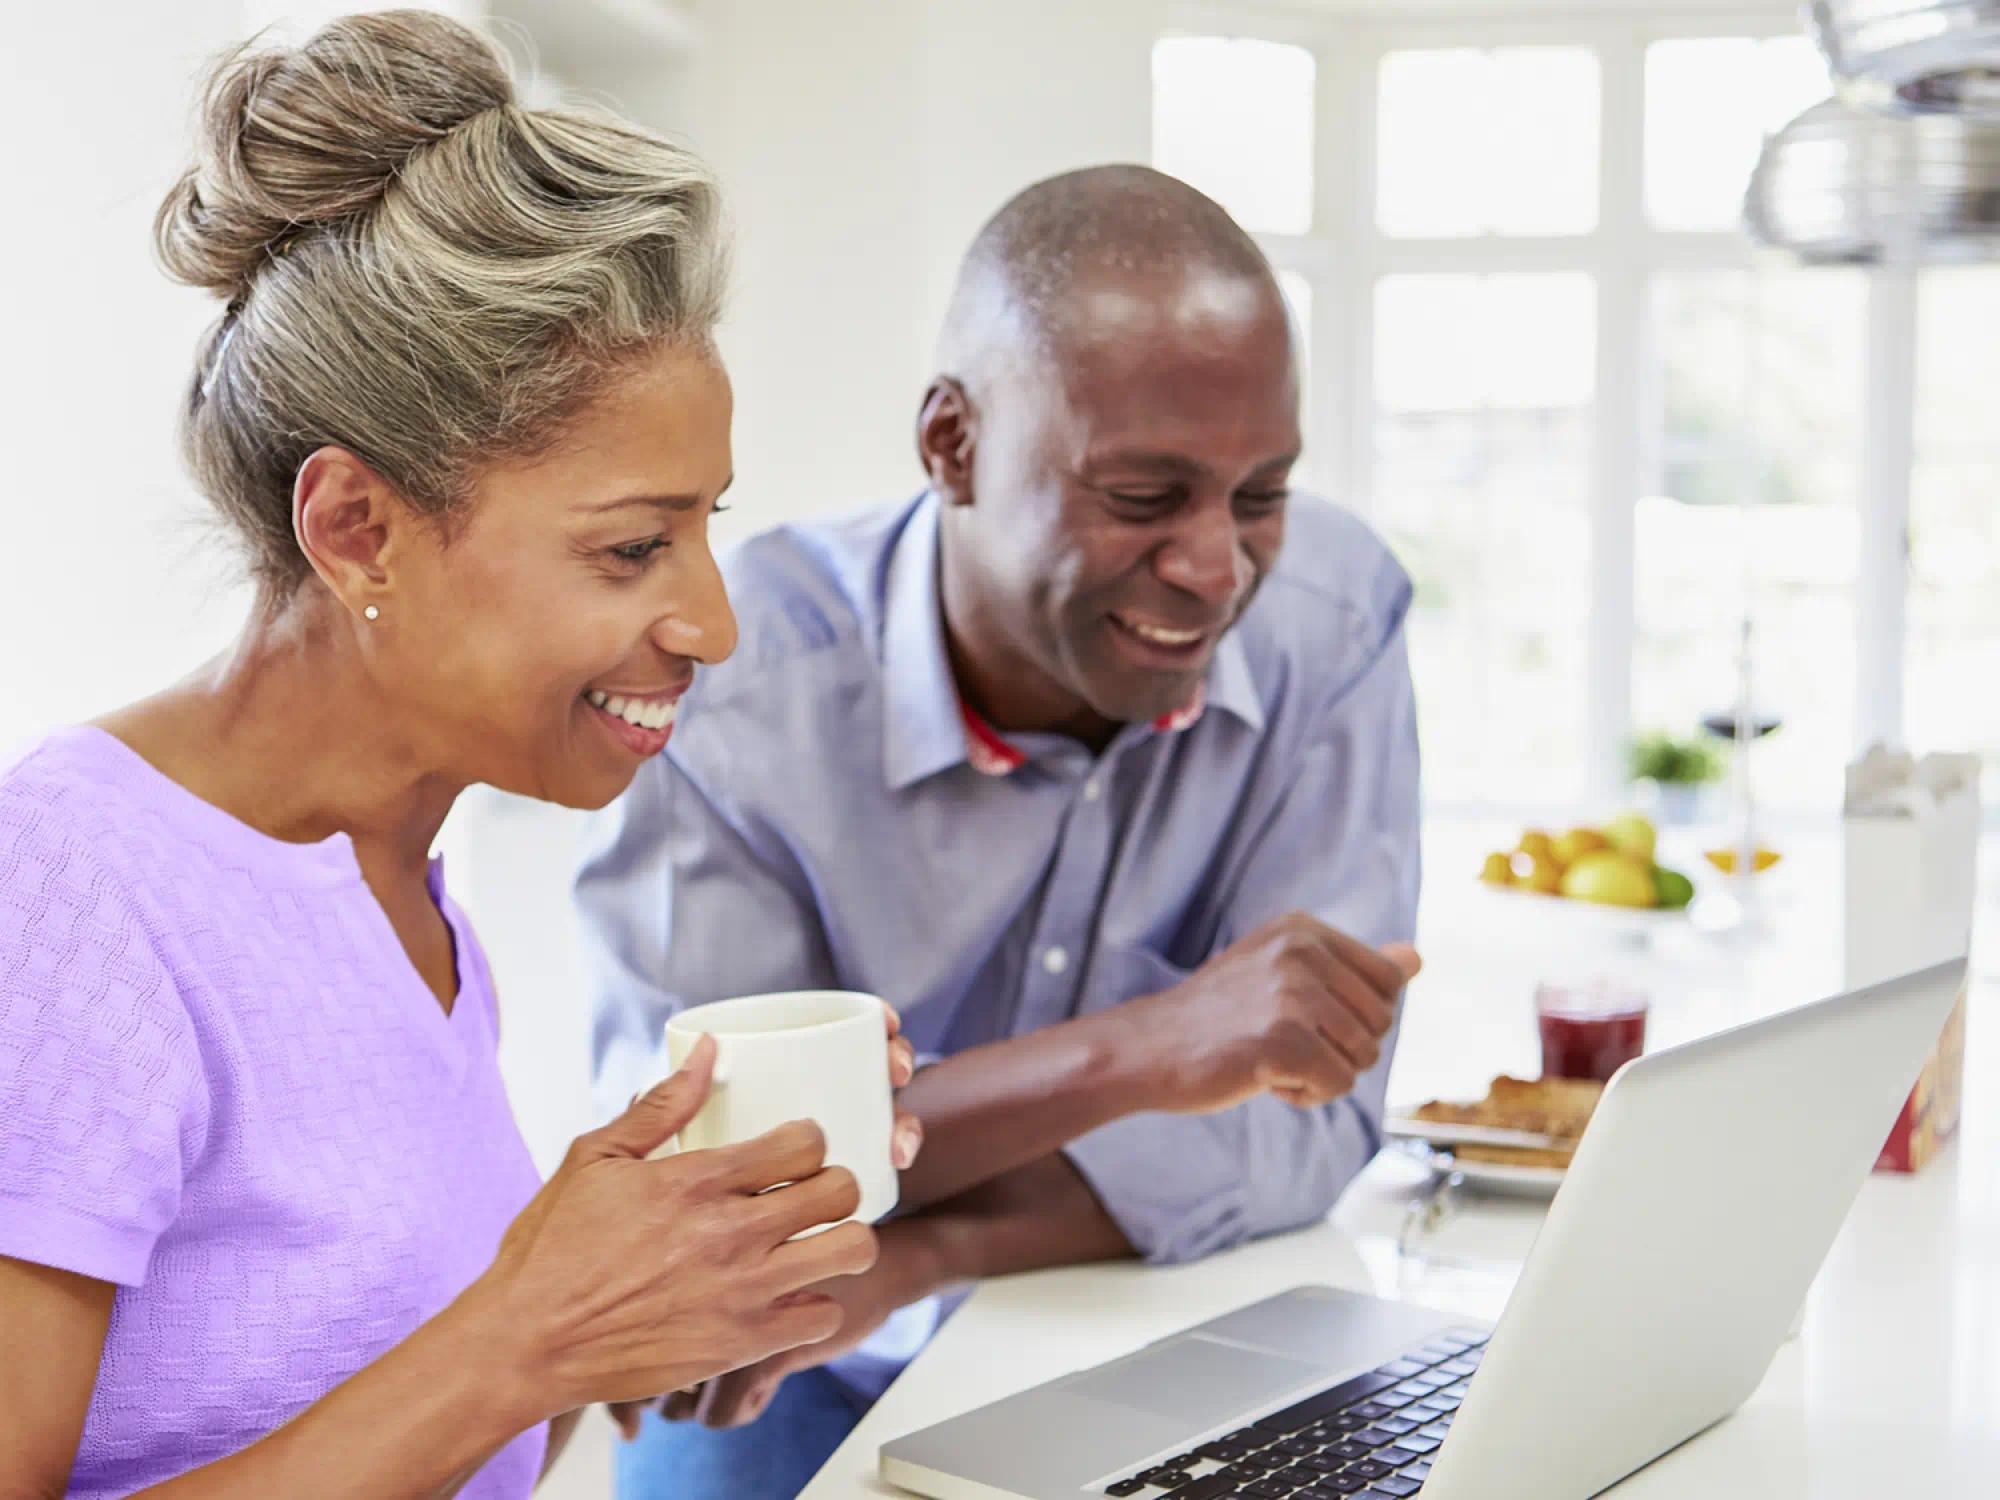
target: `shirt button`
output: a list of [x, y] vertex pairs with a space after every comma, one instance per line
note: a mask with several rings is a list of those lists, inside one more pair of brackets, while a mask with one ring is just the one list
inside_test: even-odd
[[1051, 975], [1059, 975], [1065, 972], [1069, 965], [1069, 956], [1064, 948], [1057, 946], [1046, 949], [1042, 958], [1043, 968]]
[[1094, 778], [1084, 783], [1083, 794], [1086, 801], [1095, 802], [1101, 795], [1101, 784]]

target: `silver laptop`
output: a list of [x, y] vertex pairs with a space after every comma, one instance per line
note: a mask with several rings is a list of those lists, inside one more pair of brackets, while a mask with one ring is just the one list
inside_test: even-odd
[[937, 1500], [1068, 1500], [1099, 1495], [1196, 1500], [1348, 1497], [1438, 1500], [1585, 1500], [1731, 1413], [1759, 1385], [1966, 979], [1962, 959], [1634, 1060], [1608, 1087], [1497, 1327], [1326, 1287], [1298, 1287], [1119, 1358], [891, 1442], [880, 1453], [884, 1479]]

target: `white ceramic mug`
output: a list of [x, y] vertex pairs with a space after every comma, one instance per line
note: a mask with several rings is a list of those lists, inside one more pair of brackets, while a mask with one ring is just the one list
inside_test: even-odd
[[744, 1142], [790, 1121], [813, 1119], [825, 1134], [827, 1165], [844, 1167], [855, 1175], [862, 1197], [854, 1218], [872, 1224], [896, 1207], [900, 1187], [892, 1156], [893, 1105], [888, 1073], [888, 1041], [881, 999], [871, 995], [840, 991], [804, 991], [735, 998], [682, 1011], [667, 1023], [665, 1034], [670, 1065], [678, 1071], [703, 1034], [714, 1036], [718, 1051], [710, 1098], [676, 1139], [653, 1154], [712, 1148]]

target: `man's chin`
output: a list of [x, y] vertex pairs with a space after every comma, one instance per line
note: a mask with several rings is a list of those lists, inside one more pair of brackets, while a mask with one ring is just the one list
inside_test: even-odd
[[1134, 680], [1143, 675], [1126, 668], [1101, 683], [1102, 691], [1091, 695], [1088, 701], [1101, 716], [1111, 721], [1150, 724], [1184, 709], [1195, 699], [1207, 674], [1205, 662], [1201, 669], [1174, 673], [1147, 673], [1142, 676], [1154, 680], [1143, 682]]

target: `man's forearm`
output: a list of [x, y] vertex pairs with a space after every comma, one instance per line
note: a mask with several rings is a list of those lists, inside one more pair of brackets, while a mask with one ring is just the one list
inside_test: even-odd
[[1052, 1154], [999, 1176], [913, 1217], [884, 1227], [884, 1236], [909, 1237], [912, 1256], [924, 1269], [915, 1282], [918, 1297], [962, 1282], [1035, 1269], [1130, 1257], [1135, 1250], [1074, 1166], [1061, 1154]]
[[[1111, 1121], [1157, 1105], [1150, 1066], [1118, 1007], [968, 1050], [924, 1068], [900, 1094], [899, 1104], [923, 1120], [926, 1141], [919, 1159], [901, 1178], [901, 1201], [912, 1208], [939, 1205], [997, 1177], [1049, 1157], [1071, 1141]], [[1090, 1196], [1071, 1167], [1062, 1162], [1078, 1189]]]

